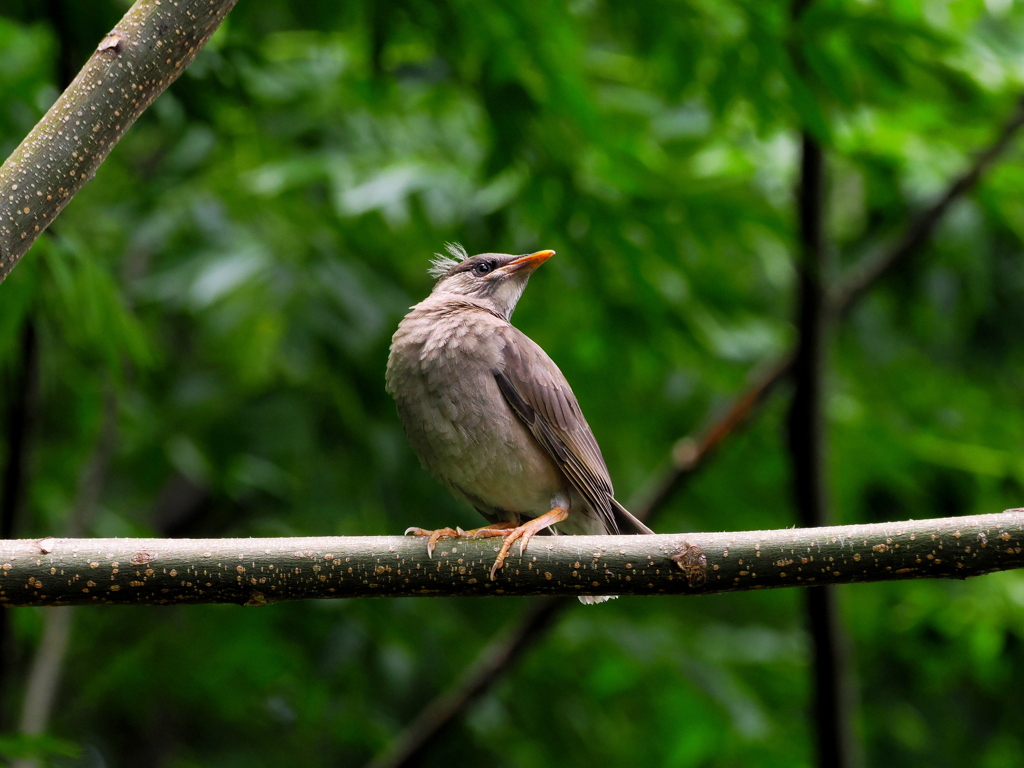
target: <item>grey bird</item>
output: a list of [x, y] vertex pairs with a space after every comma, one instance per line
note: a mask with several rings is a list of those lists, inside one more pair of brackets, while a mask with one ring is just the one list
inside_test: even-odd
[[[565, 377], [547, 354], [509, 321], [532, 273], [555, 253], [549, 249], [522, 256], [486, 253], [470, 257], [460, 245], [448, 244], [448, 255], [438, 255], [429, 273], [438, 279], [430, 295], [406, 315], [393, 335], [386, 375], [386, 389], [394, 398], [406, 432], [423, 465], [458, 498], [465, 500], [489, 522], [477, 530], [409, 528], [406, 532], [426, 537], [429, 555], [442, 537], [504, 537], [489, 577], [494, 580], [516, 540], [523, 554], [531, 537], [540, 532], [572, 534], [648, 534], [653, 532], [615, 500], [612, 483], [598, 444]], [[583, 603], [601, 602], [609, 597], [580, 597]]]

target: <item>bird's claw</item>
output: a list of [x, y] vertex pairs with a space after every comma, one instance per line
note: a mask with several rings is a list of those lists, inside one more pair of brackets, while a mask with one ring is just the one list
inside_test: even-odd
[[517, 539], [520, 540], [520, 557], [524, 553], [527, 544], [533, 533], [524, 526], [520, 526], [512, 530], [505, 536], [495, 561], [490, 571], [490, 580], [495, 582], [497, 571], [502, 568], [505, 560], [512, 546]]
[[432, 558], [432, 555], [440, 539], [444, 537], [456, 537], [461, 533], [461, 529], [457, 531], [449, 527], [433, 530], [429, 530], [416, 527], [410, 527], [405, 531], [405, 535], [411, 533], [415, 536], [424, 536], [428, 537], [427, 546], [427, 551], [428, 557]]
[[556, 506], [550, 511], [519, 526], [514, 528], [506, 535], [490, 572], [490, 580], [494, 582], [498, 570], [502, 567], [511, 547], [516, 540], [520, 540], [520, 557], [524, 554], [529, 541], [537, 533], [566, 519], [568, 515], [567, 511]]
[[427, 537], [427, 555], [432, 558], [432, 554], [441, 538], [464, 538], [475, 539], [480, 538], [503, 537], [503, 541], [495, 561], [490, 570], [490, 581], [496, 580], [497, 571], [501, 568], [513, 544], [518, 540], [520, 544], [520, 557], [524, 554], [528, 543], [534, 534], [565, 519], [567, 513], [558, 507], [551, 511], [520, 526], [511, 521], [503, 521], [467, 531], [459, 527], [454, 528], [449, 527], [433, 530], [411, 527], [406, 529], [405, 534]]
[[500, 553], [498, 557], [495, 561], [490, 571], [490, 580], [495, 582], [497, 571], [503, 566], [504, 558]]

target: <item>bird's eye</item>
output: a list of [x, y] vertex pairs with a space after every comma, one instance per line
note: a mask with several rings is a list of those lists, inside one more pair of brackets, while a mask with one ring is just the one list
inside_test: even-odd
[[483, 276], [489, 273], [493, 270], [493, 265], [488, 262], [480, 262], [474, 266], [473, 273], [477, 276]]

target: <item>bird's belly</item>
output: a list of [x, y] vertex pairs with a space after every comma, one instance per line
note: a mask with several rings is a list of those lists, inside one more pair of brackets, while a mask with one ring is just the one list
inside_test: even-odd
[[458, 325], [443, 333], [421, 327], [405, 318], [396, 333], [389, 359], [388, 384], [411, 442], [423, 465], [455, 494], [464, 498], [492, 521], [536, 517], [550, 510], [553, 499], [567, 505], [569, 486], [561, 471], [508, 404], [493, 375], [502, 363], [500, 345], [487, 343], [488, 335], [467, 325]]
[[414, 447], [427, 469], [451, 489], [488, 514], [501, 519], [532, 518], [550, 510], [555, 497], [567, 498], [567, 484], [561, 472], [507, 405], [495, 386], [496, 399], [491, 399], [486, 414], [477, 419], [466, 418], [465, 410], [456, 418], [450, 418], [451, 408], [460, 409], [459, 403], [448, 403], [441, 407], [430, 407], [425, 399], [414, 399], [410, 406], [431, 411], [404, 420]]
[[464, 493], [480, 500], [494, 511], [513, 512], [524, 518], [532, 518], [549, 511], [556, 498], [567, 498], [564, 477], [526, 429], [517, 422], [504, 435], [501, 430], [495, 430], [498, 449], [491, 461], [472, 463], [449, 481]]

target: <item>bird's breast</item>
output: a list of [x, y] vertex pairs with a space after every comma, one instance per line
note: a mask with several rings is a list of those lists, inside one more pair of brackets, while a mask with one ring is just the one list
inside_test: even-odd
[[415, 310], [402, 321], [394, 337], [387, 371], [387, 387], [396, 400], [398, 411], [413, 446], [425, 467], [449, 488], [496, 511], [504, 511], [532, 517], [549, 510], [552, 498], [567, 491], [564, 476], [508, 405], [493, 375], [504, 367], [504, 340], [496, 318], [471, 316], [476, 313], [463, 312], [446, 317], [419, 317]]

